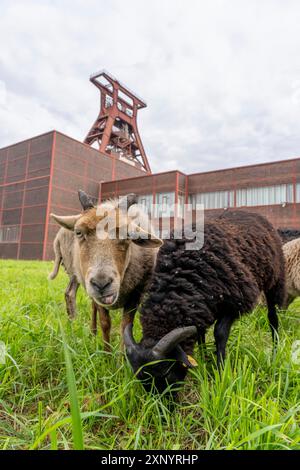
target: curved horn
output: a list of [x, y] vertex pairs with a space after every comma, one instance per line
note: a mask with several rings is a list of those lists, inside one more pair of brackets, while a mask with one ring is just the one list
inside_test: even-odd
[[61, 216], [51, 213], [50, 216], [51, 217], [60, 225], [65, 228], [69, 230], [73, 230], [76, 223], [79, 219], [81, 216], [81, 214], [68, 216]]
[[94, 206], [94, 205], [91, 197], [87, 195], [84, 191], [80, 190], [79, 189], [78, 194], [79, 200], [82, 206], [83, 210], [87, 210], [95, 207]]
[[133, 337], [133, 324], [131, 323], [127, 325], [124, 331], [123, 338], [124, 344], [127, 350], [128, 349], [135, 349], [137, 345]]
[[173, 330], [167, 334], [153, 347], [152, 351], [154, 355], [158, 358], [164, 357], [180, 343], [193, 336], [197, 335], [197, 328], [194, 326], [187, 326], [189, 327], [177, 328]]

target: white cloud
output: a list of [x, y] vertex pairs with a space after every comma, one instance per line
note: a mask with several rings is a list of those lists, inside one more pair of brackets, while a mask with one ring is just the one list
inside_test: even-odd
[[153, 172], [177, 168], [186, 172], [192, 172], [292, 157], [300, 154], [300, 32], [299, 28], [300, 6], [298, 0], [251, 0], [197, 0], [131, 1], [113, 0], [109, 2], [70, 0], [17, 0], [13, 2], [1, 0], [0, 42], [0, 147], [54, 128], [82, 140], [97, 115], [99, 102], [98, 91], [88, 81], [89, 74], [104, 67], [148, 101], [148, 108], [140, 112], [139, 127]]
[[0, 80], [0, 106], [4, 106], [6, 102], [6, 87], [4, 82]]

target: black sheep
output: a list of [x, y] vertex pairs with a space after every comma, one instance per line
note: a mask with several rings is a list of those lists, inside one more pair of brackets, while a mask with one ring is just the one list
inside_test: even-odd
[[[264, 292], [267, 301], [269, 322], [274, 340], [277, 336], [278, 322], [276, 306], [283, 306], [285, 295], [285, 277], [284, 260], [281, 243], [278, 233], [264, 217], [258, 214], [239, 211], [230, 211], [217, 218], [208, 220], [204, 229], [204, 246], [199, 250], [185, 250], [185, 241], [172, 238], [164, 242], [159, 252], [156, 266], [147, 296], [141, 308], [141, 319], [143, 338], [139, 344], [135, 343], [132, 334], [132, 326], [127, 327], [124, 339], [128, 358], [134, 371], [148, 389], [150, 385], [149, 377], [153, 377], [157, 390], [162, 391], [169, 385], [184, 379], [188, 367], [193, 365], [190, 357], [195, 341], [205, 341], [205, 334], [208, 327], [215, 323], [214, 332], [218, 366], [224, 361], [226, 345], [232, 324], [239, 316], [253, 310], [260, 292]], [[142, 367], [152, 361], [158, 362]]]
[[281, 238], [283, 244], [300, 237], [300, 230], [294, 229], [284, 228], [280, 228], [277, 230]]

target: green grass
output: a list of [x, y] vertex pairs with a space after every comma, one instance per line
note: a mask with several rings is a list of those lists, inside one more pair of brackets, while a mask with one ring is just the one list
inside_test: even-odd
[[90, 332], [90, 303], [81, 289], [78, 296], [78, 318], [71, 324], [66, 316], [63, 293], [67, 282], [66, 274], [60, 273], [57, 279], [51, 282], [46, 279], [51, 263], [12, 261], [0, 261], [0, 340], [6, 344], [7, 352], [6, 362], [0, 366], [0, 449], [70, 449], [74, 448], [99, 449], [300, 449], [300, 366], [291, 362], [291, 350], [293, 342], [300, 339], [300, 302], [295, 302], [289, 310], [281, 314], [280, 340], [277, 356], [272, 356], [271, 338], [264, 308], [257, 308], [255, 312], [235, 324], [230, 337], [225, 368], [221, 375], [215, 370], [214, 349], [211, 331], [208, 338], [208, 357], [205, 362], [197, 348], [194, 355], [200, 365], [190, 373], [180, 393], [180, 399], [171, 413], [164, 398], [148, 395], [135, 378], [120, 349], [119, 323], [121, 314], [112, 311], [113, 325], [112, 335], [113, 353], [104, 352], [101, 334], [94, 338]]

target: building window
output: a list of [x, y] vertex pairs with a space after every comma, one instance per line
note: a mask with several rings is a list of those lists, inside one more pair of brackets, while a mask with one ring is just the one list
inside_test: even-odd
[[153, 201], [153, 197], [152, 194], [148, 194], [146, 195], [139, 195], [138, 198], [138, 202], [144, 209], [148, 214], [151, 214], [152, 205]]
[[203, 204], [205, 209], [217, 209], [230, 207], [234, 207], [234, 191], [217, 191], [215, 192], [202, 193], [194, 194], [189, 196], [189, 203], [192, 204], [192, 208], [196, 210], [196, 204]]
[[19, 241], [20, 230], [20, 226], [18, 225], [14, 225], [12, 226], [4, 226], [0, 227], [0, 243], [15, 243]]
[[184, 211], [185, 197], [186, 196], [178, 194], [178, 201], [177, 216], [183, 218], [184, 218]]
[[272, 205], [281, 204], [289, 202], [293, 202], [293, 184], [282, 184], [279, 185], [263, 187], [249, 188], [245, 188], [237, 190], [236, 197], [237, 198], [236, 203], [237, 207], [246, 206], [251, 206]]
[[158, 217], [166, 217], [174, 215], [172, 209], [171, 211], [171, 206], [174, 206], [175, 202], [175, 193], [173, 192], [169, 192], [167, 193], [157, 193], [156, 195], [156, 199], [155, 216]]
[[300, 202], [300, 182], [296, 184], [296, 202]]

